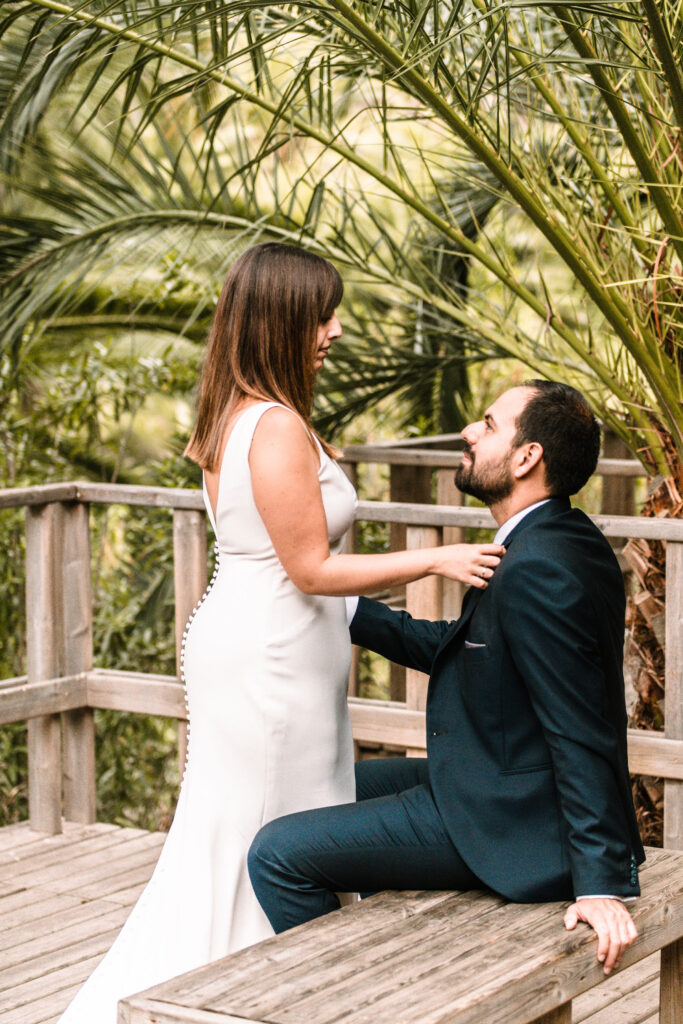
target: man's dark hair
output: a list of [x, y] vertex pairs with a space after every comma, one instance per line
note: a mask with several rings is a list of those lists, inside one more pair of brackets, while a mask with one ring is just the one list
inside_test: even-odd
[[600, 448], [600, 428], [584, 396], [569, 385], [537, 379], [524, 381], [523, 386], [531, 388], [535, 391], [517, 419], [517, 431], [512, 444], [513, 449], [526, 443], [537, 442], [542, 446], [547, 488], [553, 496], [570, 496], [580, 490], [595, 470]]

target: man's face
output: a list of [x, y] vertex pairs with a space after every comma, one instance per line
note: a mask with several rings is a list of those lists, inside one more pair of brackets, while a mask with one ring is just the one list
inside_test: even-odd
[[516, 481], [511, 464], [513, 456], [512, 444], [517, 430], [517, 419], [533, 393], [533, 389], [526, 387], [517, 387], [504, 392], [486, 411], [482, 420], [468, 425], [461, 433], [465, 442], [463, 459], [455, 474], [455, 483], [460, 490], [481, 500], [489, 507], [507, 499], [513, 491]]

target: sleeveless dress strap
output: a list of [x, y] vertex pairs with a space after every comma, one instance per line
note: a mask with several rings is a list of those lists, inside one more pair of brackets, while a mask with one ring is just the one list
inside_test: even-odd
[[283, 408], [297, 418], [306, 432], [315, 441], [322, 461], [323, 449], [315, 435], [311, 434], [307, 426], [299, 414], [284, 404], [276, 401], [260, 401], [248, 407], [239, 415], [234, 423], [224, 449], [219, 470], [216, 510], [215, 515], [209, 496], [204, 473], [202, 478], [204, 502], [215, 534], [217, 529], [217, 515], [219, 508], [222, 487], [223, 471], [230, 457], [244, 455], [247, 460], [256, 428], [261, 417], [268, 409], [276, 407]]

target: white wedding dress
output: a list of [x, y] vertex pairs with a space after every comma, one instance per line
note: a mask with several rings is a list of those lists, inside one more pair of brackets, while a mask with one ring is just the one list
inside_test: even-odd
[[[274, 934], [253, 893], [246, 868], [247, 851], [259, 827], [282, 814], [355, 800], [352, 739], [346, 699], [351, 649], [344, 598], [305, 595], [286, 577], [253, 500], [248, 455], [258, 419], [276, 403], [263, 402], [247, 408], [235, 423], [221, 461], [216, 521], [204, 488], [204, 499], [217, 539], [218, 563], [209, 589], [191, 617], [184, 643], [184, 674], [189, 715], [188, 755], [175, 817], [153, 875], [114, 944], [62, 1016], [59, 1024], [115, 1024], [118, 1000]], [[353, 518], [356, 495], [342, 469], [321, 450], [319, 476], [332, 553], [338, 552]]]

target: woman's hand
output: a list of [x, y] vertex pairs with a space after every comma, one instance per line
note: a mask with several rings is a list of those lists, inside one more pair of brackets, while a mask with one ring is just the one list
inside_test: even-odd
[[457, 545], [378, 554], [330, 554], [326, 521], [318, 475], [318, 453], [303, 424], [296, 415], [286, 409], [275, 407], [263, 413], [255, 430], [249, 457], [253, 496], [278, 558], [291, 581], [305, 594], [351, 595], [372, 593], [379, 589], [414, 581], [433, 573], [484, 588], [505, 549], [498, 545]]
[[505, 552], [504, 545], [490, 544], [455, 544], [436, 549], [437, 557], [434, 573], [481, 589], [486, 589], [488, 583]]

